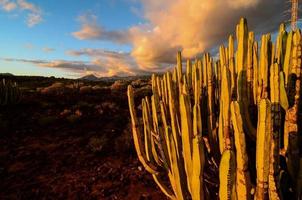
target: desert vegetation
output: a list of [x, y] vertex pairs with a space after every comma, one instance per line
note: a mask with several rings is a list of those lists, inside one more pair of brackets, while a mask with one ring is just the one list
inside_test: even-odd
[[[270, 34], [262, 35], [261, 41], [257, 42], [253, 32], [249, 32], [246, 19], [242, 18], [236, 28], [236, 39], [231, 35], [228, 40], [228, 46], [220, 45], [218, 60], [205, 53], [201, 59], [187, 60], [185, 71], [183, 71], [183, 62], [180, 51], [177, 55], [177, 67], [161, 76], [157, 75], [152, 75], [152, 94], [144, 97], [140, 100], [132, 86], [128, 86], [128, 100], [131, 117], [133, 137], [136, 151], [140, 161], [164, 194], [171, 199], [191, 199], [195, 200], [206, 199], [219, 199], [223, 200], [238, 199], [276, 200], [281, 199], [301, 199], [302, 169], [301, 133], [302, 129], [301, 75], [302, 61], [302, 43], [300, 30], [287, 32], [285, 25], [281, 23], [275, 44]], [[141, 115], [137, 113], [137, 106], [141, 104]]]
[[[131, 80], [126, 81], [124, 88], [116, 90], [110, 86], [116, 81], [89, 81], [39, 77], [5, 76], [5, 88], [1, 85], [0, 94], [1, 98], [12, 99], [5, 104], [0, 104], [0, 199], [132, 199], [163, 199], [164, 195], [158, 190], [152, 179], [137, 160], [134, 149], [127, 100], [127, 85], [132, 84]], [[139, 91], [149, 81], [142, 79], [140, 83], [133, 83], [134, 87]], [[18, 98], [6, 98], [7, 94], [11, 95], [14, 90], [18, 91]], [[140, 92], [137, 96], [141, 97], [147, 93]], [[90, 89], [80, 89], [85, 87]]]

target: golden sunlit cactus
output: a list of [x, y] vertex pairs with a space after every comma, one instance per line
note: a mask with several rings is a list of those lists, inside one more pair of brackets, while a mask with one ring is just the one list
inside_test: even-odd
[[[248, 31], [247, 22], [242, 18], [236, 28], [237, 41], [230, 35], [227, 47], [219, 46], [219, 60], [214, 60], [209, 53], [205, 53], [202, 58], [187, 60], [186, 69], [182, 69], [183, 64], [180, 51], [177, 55], [177, 64], [175, 68], [162, 75], [151, 75], [152, 95], [141, 100], [142, 120], [137, 117], [134, 101], [134, 92], [131, 86], [128, 87], [128, 97], [135, 148], [140, 161], [147, 171], [151, 173], [155, 181], [164, 194], [170, 199], [183, 200], [224, 199], [229, 200], [238, 199], [276, 200], [289, 198], [286, 193], [291, 192], [298, 199], [302, 194], [301, 155], [301, 120], [302, 115], [301, 90], [302, 46], [300, 30], [287, 34], [284, 23], [280, 26], [276, 44], [273, 44], [270, 34], [263, 35], [259, 43], [260, 49], [253, 33]], [[287, 161], [281, 163], [280, 156]], [[238, 45], [234, 53], [234, 44]]]
[[219, 168], [219, 178], [220, 182], [219, 193], [219, 199], [222, 200], [235, 200], [237, 199], [236, 194], [236, 189], [235, 185], [236, 177], [236, 159], [233, 151], [231, 150], [225, 150], [222, 155]]
[[256, 153], [256, 158], [257, 180], [257, 185], [255, 199], [258, 200], [263, 200], [268, 199], [269, 176], [270, 168], [270, 164], [271, 134], [272, 136], [271, 129], [272, 131], [271, 122], [271, 104], [269, 100], [264, 98], [259, 101], [258, 110], [258, 121], [257, 130]]
[[136, 115], [134, 101], [133, 90], [131, 86], [128, 86], [128, 98], [129, 108], [131, 116], [132, 129], [134, 142], [136, 151], [139, 159], [140, 161], [146, 169], [146, 170], [152, 174], [158, 174], [157, 168], [148, 161], [146, 154], [144, 151], [144, 146], [142, 138], [142, 135], [139, 129], [140, 129], [138, 122], [137, 116]]
[[236, 152], [236, 160], [237, 164], [236, 175], [236, 183], [237, 199], [247, 199], [247, 200], [251, 199], [251, 195], [250, 193], [251, 189], [251, 185], [250, 176], [248, 169], [248, 156], [246, 150], [246, 143], [245, 134], [243, 130], [243, 126], [240, 111], [240, 107], [237, 101], [233, 101], [231, 104], [231, 116], [234, 133]]
[[290, 60], [292, 52], [292, 45], [293, 33], [292, 31], [287, 35], [286, 46], [285, 55], [283, 67], [283, 70], [285, 74], [285, 84], [287, 85], [289, 73], [290, 71]]
[[278, 187], [279, 179], [278, 181], [279, 167], [279, 162], [280, 140], [279, 142], [281, 131], [281, 122], [280, 91], [279, 64], [275, 63], [271, 65], [270, 70], [270, 94], [271, 106], [272, 128], [271, 146], [270, 153], [270, 162], [269, 185], [269, 195], [271, 199], [280, 199], [279, 196], [278, 191], [279, 185]]
[[248, 48], [247, 57], [247, 71], [246, 73], [247, 81], [246, 85], [247, 89], [247, 97], [248, 105], [255, 104], [253, 96], [253, 84], [254, 78], [253, 80], [254, 72], [253, 73], [255, 65], [254, 63], [255, 59], [253, 58], [254, 54], [254, 34], [253, 32], [249, 32], [248, 39], [248, 43], [247, 50]]
[[230, 149], [232, 144], [231, 145], [230, 132], [230, 111], [231, 91], [231, 76], [228, 67], [225, 62], [221, 62], [225, 65], [222, 66], [222, 73], [221, 88], [222, 92], [221, 93], [220, 106], [219, 127], [219, 144], [221, 155], [225, 149]]
[[250, 116], [248, 100], [247, 91], [247, 68], [248, 46], [248, 32], [247, 23], [246, 19], [242, 18], [237, 26], [237, 56], [236, 60], [237, 62], [236, 66], [237, 70], [237, 99], [239, 103], [241, 112], [242, 112], [242, 118], [245, 132], [253, 139], [255, 139], [256, 133], [256, 131], [252, 124]]
[[[293, 35], [293, 43], [291, 57], [291, 64], [290, 72], [288, 80], [288, 91], [289, 103], [291, 107], [286, 111], [285, 123], [284, 138], [284, 148], [287, 153], [288, 157], [287, 161], [289, 173], [292, 177], [297, 177], [299, 169], [299, 162], [297, 162], [299, 159], [299, 153], [301, 142], [299, 138], [299, 130], [301, 119], [301, 103], [300, 94], [301, 96], [301, 82], [302, 54], [301, 47], [302, 49], [301, 40], [301, 34], [300, 30], [296, 30]], [[294, 178], [293, 183], [295, 188], [297, 186], [297, 180], [298, 179]], [[293, 95], [293, 100], [291, 104], [292, 97]], [[293, 86], [293, 88], [290, 87]], [[290, 91], [293, 90], [293, 92]]]

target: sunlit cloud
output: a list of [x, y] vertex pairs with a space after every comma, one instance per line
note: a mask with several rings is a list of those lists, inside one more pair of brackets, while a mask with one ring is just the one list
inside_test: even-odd
[[78, 31], [72, 33], [73, 36], [78, 39], [83, 40], [108, 40], [113, 41], [119, 43], [129, 43], [129, 35], [127, 31], [120, 30], [116, 31], [107, 30], [103, 27], [97, 24], [97, 17], [94, 15], [88, 15], [86, 14], [79, 17], [79, 20], [81, 24], [81, 29]]
[[35, 48], [35, 46], [31, 43], [26, 43], [22, 46], [28, 50], [31, 50]]
[[84, 48], [86, 49], [74, 50], [70, 50], [66, 52], [66, 54], [77, 57], [84, 56], [86, 56], [90, 58], [92, 63], [96, 65], [106, 67], [104, 68], [108, 69], [107, 74], [108, 76], [112, 76], [116, 75], [121, 76], [146, 74], [151, 73], [140, 66], [139, 66], [129, 52], [120, 52], [110, 51], [102, 49], [98, 49]]
[[[247, 17], [250, 29], [256, 32], [256, 34], [265, 33], [277, 30], [278, 25], [285, 20], [283, 13], [287, 6], [285, 0], [218, 0], [214, 1], [210, 0], [168, 0], [164, 1], [158, 0], [141, 0], [143, 7], [142, 12], [132, 7], [132, 11], [138, 14], [142, 13], [142, 17], [146, 23], [133, 26], [126, 30], [108, 30], [97, 22], [97, 17], [82, 16], [81, 29], [71, 34], [78, 39], [85, 40], [103, 40], [118, 43], [128, 43], [133, 47], [129, 55], [138, 70], [145, 71], [155, 71], [173, 65], [177, 51], [181, 50], [185, 58], [194, 58], [226, 41], [229, 34], [234, 34], [236, 24], [241, 17]], [[83, 54], [83, 52], [78, 52], [78, 54]]]
[[37, 66], [50, 68], [65, 69], [72, 70], [70, 71], [77, 70], [81, 71], [87, 69], [92, 71], [96, 70], [94, 71], [100, 70], [100, 67], [92, 64], [88, 62], [78, 61], [57, 60], [50, 61], [46, 60], [34, 59], [27, 59], [9, 58], [1, 58], [1, 60], [8, 62], [19, 62], [33, 64]]
[[0, 0], [0, 5], [4, 11], [5, 10], [7, 12], [14, 11], [12, 10], [16, 9], [17, 6], [16, 3], [8, 1], [9, 0]]
[[8, 62], [19, 62], [33, 65], [39, 67], [56, 69], [60, 69], [66, 71], [77, 74], [77, 76], [85, 75], [91, 73], [101, 77], [104, 76], [125, 76], [141, 74], [148, 74], [149, 72], [138, 69], [140, 68], [127, 58], [112, 56], [96, 56], [98, 57], [93, 57], [91, 61], [89, 62], [75, 60], [69, 61], [71, 60], [54, 60], [48, 61], [50, 60], [29, 59], [7, 58], [0, 58], [2, 60]]
[[38, 24], [42, 21], [42, 18], [40, 14], [30, 13], [29, 15], [28, 13], [27, 21], [27, 25], [30, 27], [32, 27]]
[[125, 58], [129, 57], [130, 53], [120, 52], [110, 51], [102, 49], [97, 49], [87, 48], [83, 48], [85, 49], [75, 50], [70, 50], [66, 51], [67, 56], [68, 55], [75, 56], [82, 56], [95, 57], [104, 57], [121, 58]]
[[56, 50], [53, 48], [47, 47], [43, 47], [42, 50], [46, 53], [50, 53], [54, 51]]
[[27, 13], [27, 17], [26, 22], [28, 26], [28, 27], [32, 27], [42, 22], [43, 20], [43, 16], [42, 18], [43, 13], [41, 9], [36, 5], [25, 0], [19, 0], [15, 1], [9, 0], [0, 0], [0, 6], [4, 11], [8, 12], [12, 12], [16, 10], [19, 11], [26, 11]]

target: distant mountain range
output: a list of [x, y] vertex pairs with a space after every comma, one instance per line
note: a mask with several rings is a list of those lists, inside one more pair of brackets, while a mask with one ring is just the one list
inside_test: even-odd
[[0, 76], [7, 76], [5, 77], [10, 76], [15, 76], [13, 74], [9, 73], [0, 73]]
[[[133, 76], [120, 76], [102, 77], [98, 77], [93, 74], [88, 74], [90, 75], [87, 75], [77, 79], [77, 80], [88, 81], [98, 81], [113, 82], [117, 80], [121, 80], [130, 81], [138, 79], [149, 79], [151, 75], [147, 75]], [[0, 73], [0, 77], [11, 77], [16, 75], [9, 73]], [[25, 76], [26, 77], [39, 77], [37, 76]], [[21, 78], [22, 77], [24, 76], [20, 76]], [[19, 76], [15, 76], [18, 77], [19, 77]], [[43, 78], [42, 76], [41, 78]], [[47, 78], [46, 76], [45, 78]], [[55, 78], [54, 76], [53, 78]]]
[[129, 80], [142, 79], [146, 79], [150, 78], [150, 75], [133, 76], [125, 76], [121, 77], [119, 76], [103, 77], [98, 77], [92, 74], [84, 76], [80, 78], [79, 79], [79, 80], [90, 81], [104, 81], [109, 82], [119, 80]]
[[92, 74], [84, 76], [78, 79], [81, 79], [79, 80], [90, 81], [99, 81], [99, 78]]

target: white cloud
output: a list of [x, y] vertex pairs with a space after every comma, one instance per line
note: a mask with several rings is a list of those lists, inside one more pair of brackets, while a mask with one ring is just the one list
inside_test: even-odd
[[27, 25], [30, 27], [32, 27], [38, 24], [43, 20], [40, 14], [36, 14], [30, 13], [29, 15], [28, 13], [27, 21]]

